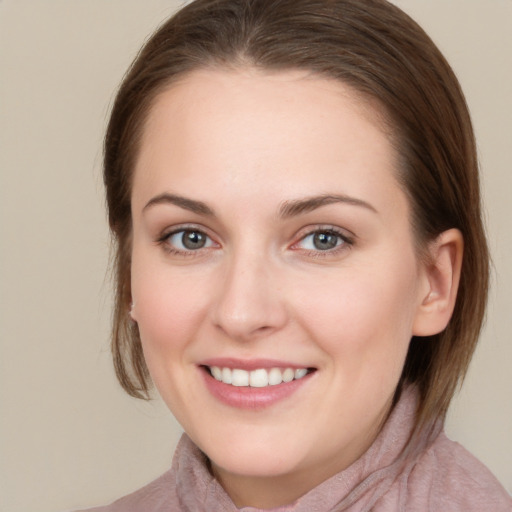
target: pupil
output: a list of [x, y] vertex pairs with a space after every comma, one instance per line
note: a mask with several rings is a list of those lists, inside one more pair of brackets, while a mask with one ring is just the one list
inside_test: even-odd
[[193, 231], [187, 231], [183, 234], [182, 241], [183, 245], [188, 249], [198, 249], [203, 247], [206, 241], [205, 237], [202, 233]]
[[318, 233], [314, 235], [313, 242], [316, 249], [322, 250], [326, 250], [334, 248], [337, 244], [337, 235], [331, 233], [327, 233]]

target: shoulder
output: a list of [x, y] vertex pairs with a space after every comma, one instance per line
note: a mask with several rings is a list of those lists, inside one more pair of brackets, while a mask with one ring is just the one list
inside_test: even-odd
[[409, 484], [415, 488], [414, 493], [417, 498], [421, 497], [425, 505], [429, 504], [428, 510], [449, 510], [453, 512], [477, 512], [491, 510], [495, 512], [512, 512], [512, 498], [485, 465], [478, 460], [458, 443], [452, 441], [442, 432], [425, 452], [420, 457], [409, 476]]
[[158, 478], [140, 489], [132, 493], [117, 500], [109, 505], [76, 511], [77, 512], [166, 512], [170, 510], [174, 510], [178, 504], [178, 500], [175, 491], [175, 476], [173, 471], [169, 470]]
[[171, 468], [158, 478], [140, 489], [108, 505], [94, 508], [78, 510], [74, 512], [166, 512], [180, 510], [199, 510], [198, 504], [202, 504], [212, 495], [215, 500], [221, 493], [219, 484], [212, 485], [215, 481], [206, 464], [206, 457], [184, 433], [175, 451]]

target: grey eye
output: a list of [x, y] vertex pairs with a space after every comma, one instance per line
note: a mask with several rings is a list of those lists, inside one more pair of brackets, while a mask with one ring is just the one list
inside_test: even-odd
[[313, 236], [313, 244], [317, 250], [328, 250], [333, 248], [337, 246], [340, 241], [340, 237], [333, 233], [325, 232], [320, 233], [315, 233]]
[[303, 238], [299, 245], [304, 249], [309, 250], [326, 251], [334, 248], [340, 245], [344, 242], [343, 238], [337, 233], [332, 231], [318, 231], [313, 233], [312, 233]]
[[170, 235], [168, 240], [170, 245], [179, 250], [185, 251], [202, 249], [211, 246], [213, 242], [205, 233], [197, 230], [181, 230]]

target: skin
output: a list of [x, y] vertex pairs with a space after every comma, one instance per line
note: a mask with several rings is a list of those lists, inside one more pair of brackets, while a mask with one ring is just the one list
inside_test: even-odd
[[[147, 120], [135, 169], [132, 194], [133, 236], [132, 270], [133, 318], [138, 324], [148, 367], [160, 394], [190, 437], [210, 458], [212, 470], [237, 506], [272, 507], [290, 503], [329, 477], [349, 466], [369, 448], [385, 419], [402, 369], [411, 336], [438, 333], [448, 322], [456, 293], [462, 248], [461, 234], [453, 230], [443, 233], [432, 247], [428, 265], [418, 259], [409, 219], [409, 202], [396, 180], [396, 155], [379, 119], [381, 114], [341, 83], [296, 72], [264, 73], [250, 69], [195, 71], [159, 95]], [[220, 402], [206, 388], [200, 362], [215, 357], [279, 359], [316, 370], [293, 395], [269, 407], [246, 411]], [[208, 236], [206, 247], [184, 251], [179, 229], [196, 229]], [[337, 247], [320, 251], [312, 242], [313, 231], [338, 231], [347, 241], [334, 235]], [[328, 195], [352, 199], [293, 209], [295, 202]], [[162, 200], [163, 193], [194, 201]]]

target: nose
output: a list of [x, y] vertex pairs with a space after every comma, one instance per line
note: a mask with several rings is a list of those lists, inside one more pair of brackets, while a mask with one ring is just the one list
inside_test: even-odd
[[264, 335], [268, 335], [282, 328], [287, 323], [288, 317], [283, 290], [280, 269], [275, 267], [262, 256], [253, 254], [245, 257], [241, 255], [226, 264], [226, 268], [216, 301], [211, 310], [213, 321], [217, 329], [221, 330], [231, 339], [238, 341], [248, 341]]

